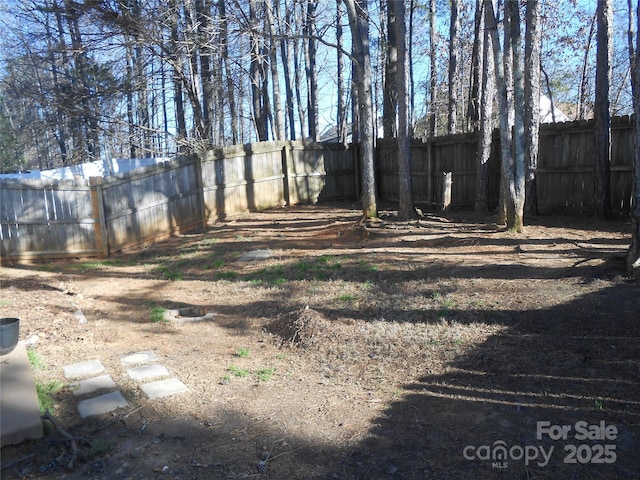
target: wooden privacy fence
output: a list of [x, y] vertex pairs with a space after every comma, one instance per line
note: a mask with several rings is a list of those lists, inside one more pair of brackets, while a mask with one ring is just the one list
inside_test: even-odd
[[[595, 158], [593, 121], [582, 121], [540, 125], [540, 130], [538, 167], [537, 172], [537, 197], [539, 213], [545, 214], [562, 212], [567, 213], [590, 213], [594, 211], [594, 168]], [[474, 132], [433, 138], [425, 142], [414, 140], [412, 144], [412, 190], [415, 203], [430, 205], [440, 203], [442, 198], [443, 173], [452, 172], [451, 206], [473, 208], [475, 199], [476, 165], [476, 155], [478, 144], [478, 133]], [[633, 165], [633, 128], [631, 117], [614, 117], [612, 123], [611, 200], [615, 212], [628, 212], [630, 205]], [[397, 148], [395, 142], [380, 142], [378, 146], [379, 197], [391, 200], [398, 200], [398, 185]], [[500, 139], [497, 131], [493, 133], [492, 150], [489, 162], [489, 185], [488, 198], [490, 207], [497, 207], [499, 196], [500, 162]]]
[[152, 242], [174, 233], [204, 226], [208, 222], [245, 211], [326, 199], [353, 198], [356, 187], [354, 149], [340, 145], [324, 145], [289, 142], [269, 142], [207, 152], [203, 154], [134, 170], [114, 177], [67, 180], [0, 180], [0, 251], [2, 260], [18, 260], [88, 256], [106, 257], [112, 252]]
[[[337, 199], [356, 199], [360, 193], [357, 146], [287, 142], [266, 142], [213, 151], [131, 171], [114, 177], [68, 180], [0, 180], [0, 253], [3, 260], [87, 256], [106, 257], [112, 252], [152, 242], [176, 232], [190, 230], [233, 214], [277, 206]], [[593, 212], [593, 190], [594, 141], [592, 121], [541, 125], [537, 192], [539, 213], [570, 212]], [[438, 205], [443, 197], [444, 173], [449, 172], [451, 207], [472, 207], [475, 197], [477, 133], [437, 137], [426, 142], [414, 141], [412, 145], [413, 198], [417, 205]], [[632, 179], [633, 137], [632, 121], [627, 117], [612, 119], [611, 201], [617, 212], [629, 211]], [[381, 141], [376, 150], [378, 197], [390, 200], [398, 200], [397, 148], [395, 142]], [[499, 193], [499, 136], [495, 132], [489, 164], [489, 205], [497, 206]]]

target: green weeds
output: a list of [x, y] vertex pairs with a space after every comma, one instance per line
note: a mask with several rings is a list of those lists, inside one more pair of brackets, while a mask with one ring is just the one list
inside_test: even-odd
[[46, 369], [44, 361], [40, 355], [32, 348], [27, 349], [27, 355], [29, 363], [33, 369], [38, 370], [42, 370]]
[[112, 266], [118, 266], [120, 262], [109, 260], [99, 260], [94, 261], [90, 261], [77, 263], [71, 263], [66, 267], [70, 270], [82, 272], [89, 271], [103, 270]]
[[356, 298], [354, 295], [350, 294], [343, 294], [337, 297], [337, 298], [340, 302], [347, 303], [352, 302], [356, 300]]
[[202, 247], [212, 246], [216, 244], [218, 241], [218, 239], [213, 237], [209, 237], [211, 238], [207, 238], [200, 241], [199, 244]]
[[272, 377], [275, 372], [275, 368], [261, 368], [254, 371], [247, 369], [241, 368], [234, 365], [230, 365], [227, 370], [231, 374], [225, 376], [222, 380], [223, 384], [227, 384], [231, 380], [231, 376], [241, 378], [245, 378], [252, 374], [258, 381], [269, 381]]
[[205, 267], [207, 269], [218, 269], [222, 268], [225, 264], [224, 260], [219, 259], [215, 259], [217, 260], [214, 260], [210, 263], [206, 264]]
[[262, 381], [266, 381], [270, 380], [275, 370], [274, 368], [264, 368], [256, 371], [254, 374], [258, 380]]
[[53, 410], [56, 404], [55, 396], [64, 386], [61, 382], [54, 380], [46, 382], [36, 381], [36, 391], [39, 401], [40, 413], [44, 414], [48, 411]]
[[240, 347], [236, 352], [236, 356], [238, 356], [240, 358], [247, 358], [249, 357], [250, 349], [246, 347]]
[[371, 273], [375, 273], [379, 272], [379, 267], [364, 260], [358, 260], [358, 265], [367, 272]]
[[214, 278], [217, 280], [233, 280], [237, 278], [238, 276], [237, 272], [231, 271], [221, 271], [215, 273]]
[[152, 324], [153, 323], [161, 323], [166, 322], [168, 321], [165, 315], [166, 315], [167, 310], [163, 307], [158, 306], [154, 306], [151, 310], [150, 316]]
[[156, 269], [163, 279], [173, 281], [179, 281], [183, 280], [183, 276], [182, 272], [178, 271], [172, 268], [165, 264], [159, 265]]
[[230, 365], [232, 366], [228, 367], [228, 371], [232, 374], [237, 377], [244, 378], [248, 376], [250, 372], [249, 370], [245, 369], [243, 369], [234, 365]]
[[264, 283], [275, 286], [285, 284], [287, 280], [285, 273], [286, 271], [284, 264], [274, 264], [261, 269], [248, 276], [248, 279], [255, 284], [259, 284]]
[[[40, 414], [43, 415], [48, 411], [53, 410], [56, 404], [55, 396], [59, 391], [63, 389], [64, 385], [60, 382], [56, 380], [46, 381], [46, 382], [36, 378], [35, 381], [36, 393], [38, 398]], [[27, 355], [29, 363], [32, 369], [37, 370], [45, 370], [46, 366], [42, 357], [32, 348], [27, 350]]]

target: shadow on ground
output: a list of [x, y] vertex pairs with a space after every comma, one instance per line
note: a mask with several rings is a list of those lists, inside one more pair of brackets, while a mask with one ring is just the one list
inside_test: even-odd
[[[432, 376], [427, 375], [404, 387], [402, 399], [392, 404], [373, 429], [371, 439], [351, 454], [352, 460], [344, 478], [405, 478], [482, 479], [486, 478], [631, 479], [640, 477], [640, 359], [638, 355], [640, 298], [638, 285], [616, 286], [549, 310], [513, 312], [513, 326], [451, 363], [449, 374]], [[555, 437], [554, 425], [565, 429], [567, 435]], [[538, 436], [538, 422], [546, 422], [550, 430], [541, 430]]]

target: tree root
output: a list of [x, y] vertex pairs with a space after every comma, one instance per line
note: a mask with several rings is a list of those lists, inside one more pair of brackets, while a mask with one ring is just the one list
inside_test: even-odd
[[78, 439], [65, 430], [51, 413], [48, 411], [41, 417], [45, 420], [47, 420], [53, 424], [60, 435], [62, 435], [67, 442], [69, 442], [71, 449], [71, 456], [66, 466], [67, 470], [73, 470], [75, 467], [78, 459], [82, 459], [87, 458], [87, 454], [83, 450], [78, 447]]

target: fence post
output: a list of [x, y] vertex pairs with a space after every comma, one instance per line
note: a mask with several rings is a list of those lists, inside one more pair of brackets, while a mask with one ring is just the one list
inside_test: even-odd
[[198, 198], [198, 206], [200, 210], [200, 218], [201, 228], [205, 229], [207, 225], [207, 220], [206, 207], [204, 195], [204, 184], [202, 164], [202, 157], [207, 155], [208, 151], [201, 154], [195, 154], [195, 167], [196, 183], [196, 187]]
[[109, 256], [108, 234], [104, 211], [104, 199], [102, 181], [102, 177], [90, 177], [89, 182], [93, 216], [96, 222], [94, 225], [96, 248], [98, 258], [105, 258]]
[[432, 137], [427, 139], [427, 197], [429, 206], [433, 205], [434, 201], [433, 186], [434, 177], [433, 179], [434, 152], [434, 142]]
[[361, 200], [361, 190], [360, 167], [360, 143], [351, 143], [352, 151], [352, 155], [354, 166], [355, 187], [356, 199]]
[[286, 142], [282, 149], [281, 156], [282, 162], [283, 186], [284, 201], [286, 206], [291, 206], [290, 190], [289, 185], [289, 167], [291, 159], [290, 157], [291, 155], [290, 149], [291, 145]]
[[442, 210], [445, 211], [448, 209], [451, 203], [452, 189], [452, 172], [442, 172], [443, 179], [442, 194]]

